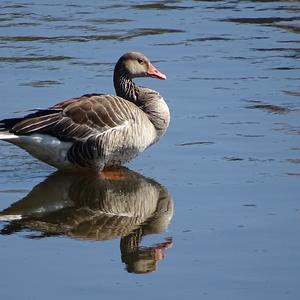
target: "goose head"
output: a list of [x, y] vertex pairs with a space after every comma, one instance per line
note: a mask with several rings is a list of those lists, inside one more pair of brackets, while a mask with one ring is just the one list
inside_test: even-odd
[[156, 68], [153, 65], [150, 61], [144, 54], [137, 52], [128, 52], [121, 57], [118, 61], [115, 67], [115, 75], [119, 76], [124, 75], [130, 79], [138, 77], [150, 77], [162, 80], [166, 80], [166, 76], [162, 73]]

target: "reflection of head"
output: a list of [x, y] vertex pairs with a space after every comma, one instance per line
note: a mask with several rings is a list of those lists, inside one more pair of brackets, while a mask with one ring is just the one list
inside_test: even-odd
[[121, 251], [121, 256], [122, 262], [126, 264], [126, 270], [130, 273], [143, 274], [153, 272], [156, 270], [157, 263], [165, 258], [165, 249], [172, 247], [172, 239], [170, 238], [164, 242], [148, 247], [143, 247], [139, 246], [142, 236], [142, 231], [143, 231], [142, 227], [140, 229], [121, 239], [120, 245]]
[[126, 268], [129, 273], [142, 274], [148, 273], [152, 272], [156, 270], [156, 263], [157, 263], [153, 257], [153, 249], [147, 249], [143, 250], [140, 250], [136, 253], [129, 259], [125, 262], [126, 264]]

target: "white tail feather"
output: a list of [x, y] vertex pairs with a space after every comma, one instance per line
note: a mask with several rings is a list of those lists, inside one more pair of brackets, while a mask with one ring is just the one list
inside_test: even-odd
[[6, 132], [0, 132], [0, 140], [7, 140], [18, 139], [18, 136], [12, 133]]
[[7, 221], [20, 220], [22, 219], [22, 215], [0, 215], [0, 221]]

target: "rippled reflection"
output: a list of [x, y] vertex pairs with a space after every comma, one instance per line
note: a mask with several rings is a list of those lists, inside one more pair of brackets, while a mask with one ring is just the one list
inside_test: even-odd
[[158, 262], [164, 258], [164, 250], [172, 246], [172, 239], [168, 238], [161, 243], [148, 247], [141, 247], [140, 242], [145, 235], [162, 233], [166, 230], [173, 214], [173, 202], [167, 190], [157, 182], [125, 168], [117, 170], [118, 179], [107, 179], [91, 176], [81, 176], [69, 174], [55, 173], [50, 176], [43, 182], [34, 187], [29, 194], [0, 213], [0, 219], [7, 222], [0, 233], [7, 235], [22, 231], [30, 231], [29, 238], [41, 238], [51, 236], [66, 236], [74, 239], [103, 241], [121, 237], [120, 245], [122, 261], [126, 264], [128, 272], [143, 273], [154, 271]]

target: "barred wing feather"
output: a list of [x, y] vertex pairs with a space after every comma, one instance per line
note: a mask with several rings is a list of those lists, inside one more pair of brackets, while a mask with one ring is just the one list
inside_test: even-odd
[[94, 135], [98, 135], [112, 128], [118, 127], [127, 123], [126, 121], [134, 120], [137, 110], [134, 104], [119, 97], [106, 95], [97, 95], [85, 96], [68, 100], [60, 103], [46, 110], [40, 110], [36, 113], [30, 114], [22, 118], [3, 120], [7, 130], [17, 135], [23, 135], [37, 133], [42, 133], [54, 136], [64, 141], [78, 141]]

